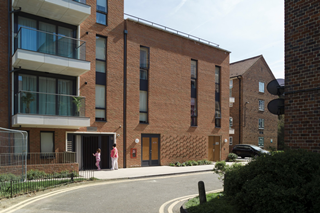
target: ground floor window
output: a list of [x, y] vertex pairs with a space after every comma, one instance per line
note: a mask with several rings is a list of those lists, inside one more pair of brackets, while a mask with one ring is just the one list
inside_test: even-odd
[[264, 146], [264, 138], [263, 137], [259, 137], [258, 145], [262, 147]]
[[40, 138], [41, 142], [41, 156], [44, 157], [51, 157], [53, 152], [54, 152], [54, 132], [43, 132], [39, 133], [41, 134]]

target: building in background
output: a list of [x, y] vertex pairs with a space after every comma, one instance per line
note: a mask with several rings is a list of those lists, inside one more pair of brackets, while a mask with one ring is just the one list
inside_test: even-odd
[[230, 147], [232, 151], [232, 147], [237, 144], [251, 144], [259, 146], [265, 149], [272, 147], [277, 148], [277, 139], [278, 119], [276, 115], [270, 113], [267, 108], [268, 102], [277, 97], [270, 94], [267, 90], [267, 84], [271, 81], [275, 79], [273, 74], [263, 56], [260, 55], [255, 57], [236, 62], [230, 64], [230, 125], [229, 135]]
[[319, 32], [320, 28], [319, 22], [320, 18], [320, 4], [318, 0], [299, 0], [295, 1], [291, 0], [286, 0], [285, 3], [285, 121], [284, 125], [285, 133], [285, 145], [295, 149], [301, 148], [315, 152], [320, 152], [320, 64], [320, 36]]
[[1, 29], [0, 40], [2, 44], [1, 77], [0, 127], [25, 129], [29, 133], [28, 152], [31, 156], [49, 159], [55, 158], [55, 153], [76, 153], [76, 161], [81, 169], [94, 169], [94, 159], [92, 155], [98, 147], [102, 149], [101, 158], [101, 168], [110, 168], [110, 151], [112, 144], [116, 142], [119, 152], [119, 167], [130, 167], [164, 165], [178, 161], [207, 159], [212, 160], [225, 159], [229, 151], [228, 139], [229, 109], [228, 85], [229, 77], [229, 52], [210, 42], [198, 38], [193, 39], [167, 31], [159, 26], [140, 22], [134, 17], [124, 19], [124, 1], [109, 0], [29, 1], [17, 0], [1, 1]]

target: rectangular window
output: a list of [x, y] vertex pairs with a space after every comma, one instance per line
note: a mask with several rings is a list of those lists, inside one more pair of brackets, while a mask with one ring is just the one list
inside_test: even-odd
[[264, 111], [264, 100], [259, 100], [259, 111]]
[[221, 127], [221, 116], [220, 99], [220, 76], [221, 78], [220, 71], [221, 73], [220, 67], [215, 67], [215, 127]]
[[233, 145], [233, 137], [229, 137], [229, 145]]
[[106, 38], [96, 36], [96, 77], [95, 98], [95, 113], [96, 121], [106, 121]]
[[54, 132], [42, 132], [40, 133], [41, 147], [41, 157], [53, 157], [54, 149]]
[[259, 92], [264, 93], [264, 83], [263, 82], [259, 82]]
[[231, 128], [233, 125], [233, 118], [231, 116], [229, 119], [229, 127]]
[[233, 81], [234, 80], [230, 80], [229, 83], [229, 97], [232, 97]]
[[107, 4], [107, 0], [97, 0], [96, 13], [96, 23], [103, 24], [103, 25], [107, 25], [107, 15], [108, 11]]
[[191, 60], [191, 126], [197, 126], [197, 61], [195, 60]]
[[106, 97], [105, 92], [105, 87], [104, 85], [100, 85], [96, 84], [95, 92], [95, 100], [96, 116], [96, 120], [100, 121], [104, 121], [106, 120], [105, 117], [106, 103], [105, 98]]
[[258, 146], [263, 147], [264, 145], [264, 138], [263, 137], [259, 137], [258, 144]]
[[264, 119], [259, 119], [259, 129], [264, 129]]
[[149, 62], [149, 48], [145, 47], [140, 47], [140, 90], [139, 109], [139, 122], [142, 123], [148, 123], [148, 82]]

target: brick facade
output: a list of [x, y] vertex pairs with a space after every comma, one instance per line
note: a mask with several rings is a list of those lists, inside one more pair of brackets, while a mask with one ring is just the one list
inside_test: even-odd
[[[230, 115], [233, 119], [233, 129], [235, 129], [235, 134], [229, 136], [233, 136], [233, 146], [230, 146], [230, 151], [235, 144], [243, 143], [241, 144], [251, 144], [258, 145], [259, 136], [264, 138], [264, 149], [268, 149], [271, 147], [277, 148], [277, 129], [278, 119], [276, 115], [270, 113], [267, 108], [268, 103], [277, 97], [270, 94], [267, 90], [267, 84], [271, 81], [275, 79], [269, 67], [263, 57], [264, 56], [257, 56], [259, 57], [251, 58], [249, 62], [248, 59], [239, 62], [235, 62], [230, 65], [231, 73], [237, 73], [235, 66], [239, 66], [239, 63], [247, 63], [248, 69], [244, 68], [244, 72], [237, 76], [232, 76], [233, 82], [232, 96], [235, 97], [235, 102], [231, 108], [230, 106]], [[259, 110], [259, 100], [264, 100], [264, 111]], [[264, 82], [264, 92], [259, 92], [259, 82]], [[259, 118], [264, 120], [264, 129], [259, 129]], [[239, 82], [241, 86], [239, 89]], [[241, 69], [242, 67], [237, 68]]]
[[[221, 136], [221, 141], [228, 139], [229, 99], [228, 95], [229, 69], [229, 52], [222, 49], [204, 44], [149, 26], [123, 19], [124, 1], [108, 0], [107, 26], [96, 23], [96, 0], [87, 0], [86, 4], [91, 5], [91, 14], [78, 28], [80, 32], [80, 39], [86, 42], [86, 60], [91, 62], [91, 69], [79, 77], [79, 95], [86, 97], [86, 117], [90, 117], [90, 131], [85, 126], [77, 130], [50, 128], [31, 128], [23, 126], [19, 129], [29, 131], [30, 143], [30, 152], [40, 152], [40, 131], [54, 131], [54, 152], [66, 152], [67, 133], [79, 134], [109, 134], [116, 135], [117, 147], [119, 151], [119, 168], [141, 166], [141, 143], [134, 143], [135, 139], [141, 139], [141, 134], [160, 134], [160, 165], [167, 165], [172, 162], [178, 161], [208, 159], [208, 136]], [[96, 49], [96, 36], [105, 37], [107, 42], [106, 65], [106, 122], [95, 121]], [[150, 48], [149, 89], [148, 93], [149, 124], [139, 124], [139, 74], [140, 44]], [[198, 90], [197, 95], [198, 127], [190, 127], [190, 62], [192, 58], [198, 61]], [[0, 101], [0, 126], [7, 127], [6, 119], [8, 115], [7, 108], [7, 49], [3, 48], [1, 52], [2, 57], [1, 62], [0, 93], [2, 97]], [[221, 109], [222, 115], [221, 128], [215, 128], [214, 118], [215, 114], [215, 66], [221, 67]], [[124, 86], [124, 29], [128, 30], [127, 49], [127, 105], [127, 123], [123, 124]], [[6, 3], [1, 2], [1, 29], [0, 38], [4, 48], [7, 43], [7, 33], [6, 28], [7, 12]], [[222, 143], [220, 159], [225, 159], [229, 151], [228, 143]], [[126, 162], [124, 162], [124, 128], [126, 124], [127, 134], [125, 151]], [[137, 158], [131, 158], [130, 154], [131, 148], [137, 148]]]
[[319, 32], [320, 28], [320, 2], [317, 0], [286, 0], [285, 3], [285, 145], [295, 149], [298, 148], [306, 149], [315, 152], [320, 152], [320, 136], [319, 132], [320, 126], [320, 61], [320, 36]]

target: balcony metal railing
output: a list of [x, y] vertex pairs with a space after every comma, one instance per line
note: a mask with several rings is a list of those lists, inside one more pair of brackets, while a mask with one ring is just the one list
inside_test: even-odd
[[138, 22], [150, 25], [150, 26], [154, 26], [169, 32], [178, 34], [179, 35], [196, 41], [207, 44], [211, 46], [214, 46], [219, 47], [219, 44], [217, 44], [213, 42], [207, 41], [209, 40], [202, 39], [198, 37], [173, 29], [156, 23], [140, 18], [129, 14], [124, 13], [125, 18], [126, 16], [137, 20]]
[[33, 152], [25, 154], [21, 153], [1, 153], [0, 156], [0, 166], [7, 166], [9, 161], [10, 161], [10, 166], [15, 166], [20, 165], [22, 160], [26, 160], [24, 159], [27, 158], [27, 165], [49, 164], [60, 164], [75, 163], [76, 161], [76, 153], [74, 152]]
[[28, 91], [21, 91], [15, 95], [16, 101], [16, 113], [31, 114], [42, 115], [65, 116], [81, 117], [85, 117], [85, 97], [69, 95], [59, 94], [47, 93]]
[[86, 58], [86, 42], [84, 41], [69, 37], [64, 36], [59, 34], [51, 33], [33, 29], [24, 27], [21, 27], [18, 32], [15, 36], [15, 50], [20, 49], [28, 50], [48, 54], [64, 57], [76, 59], [85, 60]]

